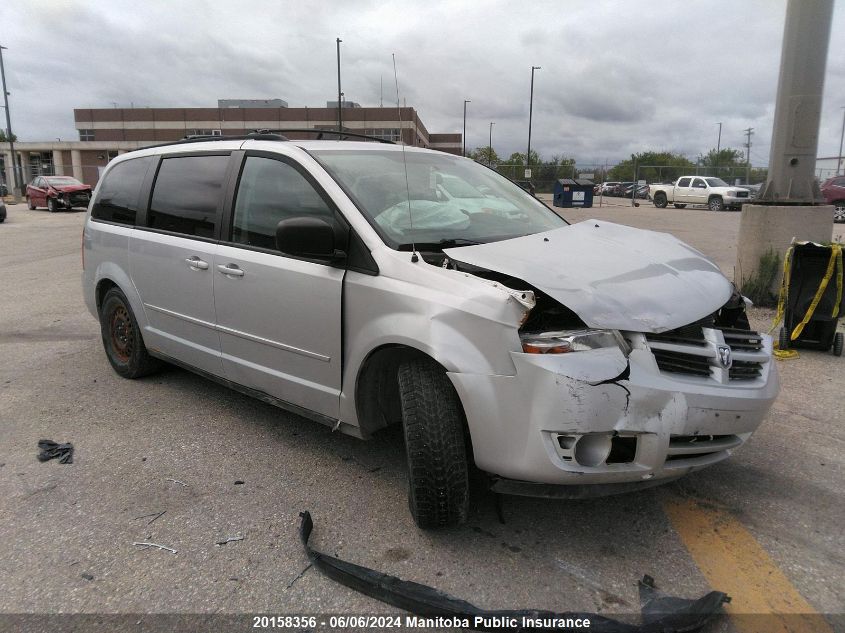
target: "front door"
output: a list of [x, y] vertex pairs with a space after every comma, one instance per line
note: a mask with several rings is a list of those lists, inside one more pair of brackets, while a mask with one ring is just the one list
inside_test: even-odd
[[334, 419], [338, 417], [341, 380], [341, 307], [344, 270], [321, 262], [292, 258], [277, 251], [275, 244], [276, 225], [283, 219], [299, 216], [318, 216], [335, 223], [336, 212], [328, 197], [299, 165], [275, 155], [247, 153], [240, 175], [230, 224], [215, 256], [213, 278], [217, 322], [226, 377], [235, 382]]
[[707, 185], [703, 178], [693, 178], [692, 185], [690, 192], [689, 202], [696, 204], [706, 204], [708, 200], [708, 192]]

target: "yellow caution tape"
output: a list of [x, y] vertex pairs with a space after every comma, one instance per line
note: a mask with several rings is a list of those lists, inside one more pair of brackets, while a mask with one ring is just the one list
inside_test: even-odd
[[[835, 267], [837, 275], [836, 279], [837, 287], [836, 300], [831, 314], [835, 319], [838, 315], [843, 292], [843, 256], [841, 244], [830, 244], [831, 254], [826, 272], [812, 301], [806, 313], [801, 321], [790, 334], [789, 340], [796, 340], [812, 317], [832, 277]], [[794, 246], [790, 246], [785, 256], [783, 277], [780, 289], [777, 311], [769, 335], [773, 332], [784, 318], [785, 308], [788, 302], [788, 287]], [[774, 356], [780, 360], [799, 357], [795, 350], [779, 350], [779, 342], [774, 343]]]

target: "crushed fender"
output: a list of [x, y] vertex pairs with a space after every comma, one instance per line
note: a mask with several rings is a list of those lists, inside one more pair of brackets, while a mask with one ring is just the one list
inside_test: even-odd
[[39, 452], [37, 457], [40, 462], [45, 462], [54, 459], [58, 459], [60, 464], [72, 464], [74, 448], [71, 443], [58, 443], [51, 440], [43, 439], [38, 441]]
[[[731, 600], [725, 593], [713, 591], [698, 599], [686, 599], [663, 595], [655, 589], [653, 579], [646, 575], [639, 584], [642, 624], [632, 625], [592, 613], [558, 613], [540, 610], [486, 610], [431, 587], [392, 576], [324, 554], [310, 547], [308, 542], [313, 529], [313, 522], [309, 511], [301, 512], [300, 537], [310, 563], [322, 573], [333, 580], [373, 598], [420, 616], [468, 618], [471, 630], [487, 631], [498, 630], [483, 622], [507, 619], [556, 622], [567, 619], [589, 618], [591, 630], [600, 633], [669, 633], [698, 631], [713, 618], [722, 613], [721, 605]], [[530, 631], [553, 631], [561, 628], [531, 626]], [[517, 631], [530, 630], [521, 628], [509, 628]]]

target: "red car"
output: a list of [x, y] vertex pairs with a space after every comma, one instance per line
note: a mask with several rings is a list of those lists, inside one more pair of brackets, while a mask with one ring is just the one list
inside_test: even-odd
[[26, 199], [29, 210], [33, 210], [40, 206], [45, 207], [51, 212], [55, 212], [61, 209], [70, 209], [74, 207], [87, 207], [91, 196], [92, 189], [90, 185], [83, 184], [74, 178], [67, 176], [40, 176], [33, 179], [26, 187]]
[[845, 222], [845, 175], [841, 176], [837, 176], [827, 179], [821, 186], [821, 191], [828, 204], [834, 205], [834, 222]]

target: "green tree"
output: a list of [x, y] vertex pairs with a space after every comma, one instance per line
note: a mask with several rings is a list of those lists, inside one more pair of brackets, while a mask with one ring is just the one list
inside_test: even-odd
[[480, 147], [468, 152], [467, 156], [478, 162], [494, 168], [500, 163], [500, 159], [493, 148], [485, 146], [486, 147]]
[[[0, 130], [0, 142], [8, 142], [8, 138], [7, 135], [6, 130]], [[17, 136], [14, 134], [12, 134], [12, 142], [17, 142]]]
[[746, 171], [745, 158], [743, 153], [739, 150], [731, 148], [724, 148], [717, 151], [714, 147], [705, 155], [699, 155], [698, 160], [699, 163], [705, 171], [705, 175], [711, 175], [719, 177], [730, 183], [736, 178], [745, 179]]
[[653, 183], [675, 181], [678, 177], [688, 174], [695, 173], [695, 164], [685, 156], [672, 152], [664, 152], [647, 151], [631, 155], [630, 159], [620, 162], [608, 171], [608, 179], [612, 181], [633, 181], [636, 177]]
[[[496, 168], [499, 173], [512, 180], [523, 180], [525, 167], [525, 153], [514, 152]], [[536, 172], [541, 160], [536, 151], [532, 150], [531, 155], [531, 169]]]

